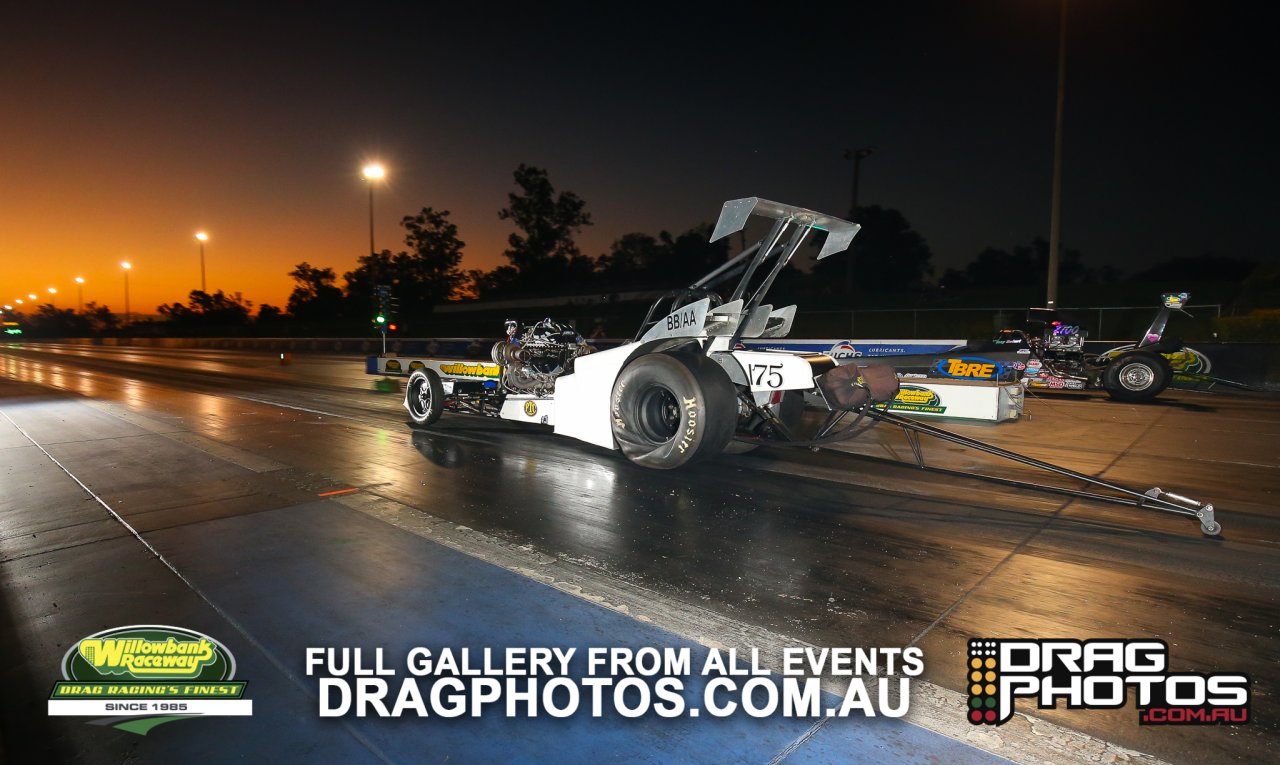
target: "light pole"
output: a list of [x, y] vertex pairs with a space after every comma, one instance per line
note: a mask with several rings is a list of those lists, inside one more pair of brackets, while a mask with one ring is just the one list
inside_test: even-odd
[[201, 292], [207, 292], [206, 287], [205, 266], [204, 244], [208, 239], [208, 235], [202, 231], [194, 234], [199, 243], [201, 282]]
[[125, 325], [131, 323], [131, 316], [129, 298], [129, 273], [132, 267], [128, 261], [120, 263], [124, 273], [125, 318]]
[[78, 276], [73, 280], [77, 283], [78, 297], [78, 313], [83, 313], [83, 286], [85, 282], [83, 277]]
[[50, 305], [56, 309], [56, 296], [57, 292], [56, 288], [50, 287], [47, 290], [50, 295]]
[[[858, 203], [861, 161], [874, 152], [875, 147], [863, 147], [856, 149], [849, 149], [845, 151], [844, 158], [853, 160], [853, 168], [851, 190], [851, 204], [850, 221], [857, 224], [858, 210]], [[845, 294], [852, 294], [854, 284], [854, 259], [851, 252], [845, 259], [846, 264], [845, 281]]]
[[1046, 307], [1055, 308], [1057, 301], [1060, 240], [1060, 212], [1061, 178], [1065, 76], [1065, 45], [1067, 6], [1067, 0], [1061, 0], [1061, 8], [1059, 37], [1057, 93], [1051, 209], [1051, 219], [1046, 300]]
[[385, 170], [383, 166], [377, 163], [372, 163], [365, 166], [361, 172], [368, 185], [369, 189], [369, 224], [370, 254], [376, 254], [374, 235], [374, 182], [385, 178]]

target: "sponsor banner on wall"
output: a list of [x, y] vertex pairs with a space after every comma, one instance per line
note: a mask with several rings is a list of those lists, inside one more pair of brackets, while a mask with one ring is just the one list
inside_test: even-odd
[[827, 354], [838, 360], [866, 357], [876, 357], [942, 353], [965, 344], [963, 339], [869, 339], [865, 340], [837, 339], [773, 339], [747, 342], [746, 347], [753, 350], [780, 350], [794, 352], [813, 352]]

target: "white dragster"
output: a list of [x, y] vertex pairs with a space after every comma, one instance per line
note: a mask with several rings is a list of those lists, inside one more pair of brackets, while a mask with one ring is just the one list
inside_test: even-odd
[[[507, 322], [507, 340], [496, 343], [488, 361], [401, 360], [411, 371], [404, 404], [415, 424], [431, 425], [446, 409], [550, 426], [559, 434], [623, 452], [633, 463], [669, 470], [724, 451], [737, 432], [753, 437], [795, 440], [789, 430], [798, 420], [806, 393], [813, 393], [833, 411], [841, 413], [892, 398], [898, 387], [891, 370], [873, 380], [861, 379], [856, 366], [840, 367], [826, 354], [741, 350], [742, 339], [786, 337], [795, 318], [796, 306], [777, 308], [763, 302], [769, 288], [812, 231], [826, 232], [818, 260], [846, 250], [860, 226], [813, 211], [752, 197], [725, 202], [711, 239], [716, 240], [741, 230], [753, 214], [774, 220], [768, 236], [690, 286], [670, 293], [655, 303], [634, 342], [595, 353], [576, 332], [548, 319], [523, 329], [515, 322]], [[710, 287], [740, 275], [737, 286], [725, 302]]]
[[[742, 230], [751, 214], [774, 220], [769, 235], [689, 287], [668, 293], [653, 305], [633, 342], [597, 353], [574, 331], [547, 318], [522, 330], [516, 322], [507, 321], [507, 339], [494, 344], [490, 361], [378, 358], [375, 372], [410, 372], [404, 404], [416, 425], [429, 426], [447, 410], [552, 426], [556, 433], [619, 451], [638, 465], [662, 469], [677, 468], [697, 459], [762, 443], [795, 447], [818, 447], [858, 436], [877, 422], [901, 427], [914, 457], [914, 467], [949, 476], [972, 478], [1195, 518], [1208, 536], [1220, 533], [1213, 505], [1155, 487], [1139, 491], [890, 412], [886, 406], [900, 390], [897, 375], [890, 366], [838, 365], [828, 354], [741, 349], [741, 340], [785, 337], [792, 325], [797, 307], [774, 308], [762, 299], [811, 231], [826, 232], [818, 259], [846, 250], [860, 226], [811, 211], [753, 197], [725, 202], [711, 241]], [[958, 471], [927, 465], [920, 442], [921, 434], [1074, 481], [1072, 487]], [[825, 421], [806, 437], [797, 437], [806, 401], [823, 405], [829, 411]], [[736, 288], [725, 302], [710, 288], [740, 275]]]

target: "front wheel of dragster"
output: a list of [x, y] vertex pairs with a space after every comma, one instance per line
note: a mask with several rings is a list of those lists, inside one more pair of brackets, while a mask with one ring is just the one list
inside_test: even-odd
[[410, 377], [406, 387], [406, 395], [404, 404], [414, 424], [427, 427], [439, 419], [443, 410], [444, 396], [442, 383], [438, 373], [431, 368], [415, 370]]
[[721, 367], [703, 355], [654, 353], [642, 356], [626, 366], [615, 381], [611, 398], [611, 423], [613, 435], [624, 455], [637, 465], [659, 469], [678, 468], [696, 459], [719, 454], [731, 438], [736, 424], [736, 389]]
[[1157, 354], [1139, 351], [1134, 351], [1122, 354], [1111, 361], [1103, 373], [1103, 384], [1109, 395], [1116, 400], [1130, 402], [1144, 402], [1152, 400], [1170, 384], [1173, 374], [1172, 369], [1167, 360]]

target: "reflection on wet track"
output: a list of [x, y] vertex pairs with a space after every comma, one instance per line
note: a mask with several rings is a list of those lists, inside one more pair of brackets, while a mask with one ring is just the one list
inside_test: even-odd
[[[1029, 400], [1030, 421], [995, 426], [961, 425], [955, 429], [1114, 480], [1181, 490], [1216, 503], [1226, 532], [1222, 540], [1204, 539], [1187, 519], [940, 477], [831, 452], [762, 450], [677, 471], [650, 471], [633, 465], [612, 452], [513, 424], [446, 414], [433, 430], [407, 428], [397, 385], [364, 375], [360, 358], [296, 354], [288, 367], [268, 352], [9, 345], [0, 352], [0, 378], [22, 386], [0, 403], [72, 394], [118, 415], [145, 418], [146, 433], [190, 433], [237, 454], [279, 462], [300, 491], [355, 487], [519, 546], [626, 581], [668, 598], [819, 645], [923, 646], [928, 680], [959, 691], [964, 685], [962, 658], [967, 637], [1157, 637], [1168, 641], [1177, 670], [1240, 670], [1253, 676], [1256, 723], [1242, 729], [1137, 727], [1132, 711], [1039, 712], [1055, 722], [1179, 763], [1269, 758], [1278, 732], [1275, 657], [1280, 654], [1280, 516], [1275, 501], [1280, 484], [1280, 403], [1272, 398], [1178, 393], [1145, 408], [1089, 396], [1039, 397]], [[969, 452], [930, 446], [931, 461], [960, 470], [1007, 471]], [[47, 428], [44, 442], [75, 453], [93, 423]], [[889, 430], [847, 448], [879, 456], [903, 452], [905, 441]], [[224, 498], [259, 478], [212, 474], [197, 477]], [[149, 496], [145, 485], [108, 485], [125, 508]], [[99, 438], [131, 436], [118, 428]]]

